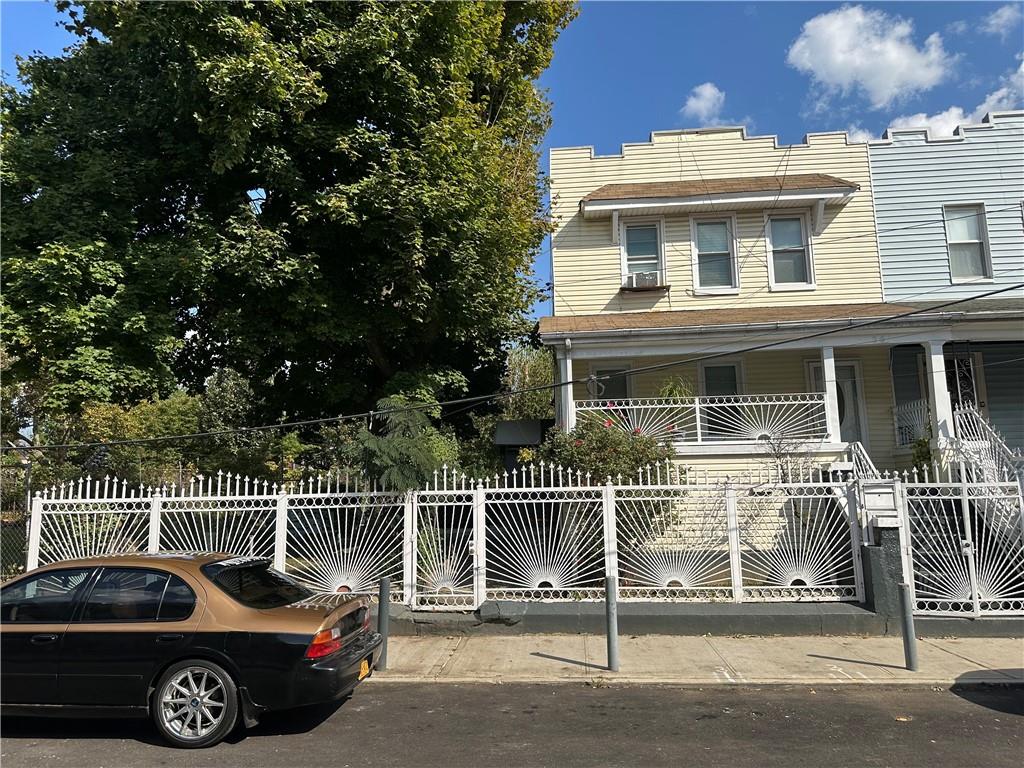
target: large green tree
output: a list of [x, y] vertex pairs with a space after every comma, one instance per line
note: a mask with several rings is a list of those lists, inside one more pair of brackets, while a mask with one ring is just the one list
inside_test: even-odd
[[91, 400], [127, 403], [169, 394], [179, 384], [198, 391], [214, 370], [229, 367], [246, 377], [270, 416], [336, 413], [396, 392], [395, 378], [446, 369], [460, 373], [470, 391], [493, 387], [500, 373], [502, 344], [524, 334], [535, 293], [529, 269], [546, 229], [536, 163], [550, 112], [534, 81], [550, 62], [554, 40], [576, 10], [565, 3], [199, 2], [61, 3], [81, 41], [63, 57], [33, 57], [19, 63], [23, 89], [3, 92], [3, 321], [12, 377], [30, 389], [41, 413], [75, 411]]

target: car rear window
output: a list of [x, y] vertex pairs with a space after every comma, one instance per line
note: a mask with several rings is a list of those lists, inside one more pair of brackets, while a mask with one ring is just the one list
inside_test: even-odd
[[252, 561], [242, 564], [224, 567], [222, 563], [215, 563], [204, 566], [202, 570], [213, 582], [216, 586], [240, 603], [250, 608], [265, 609], [280, 607], [297, 602], [312, 596], [312, 592], [294, 579], [270, 568], [266, 561]]

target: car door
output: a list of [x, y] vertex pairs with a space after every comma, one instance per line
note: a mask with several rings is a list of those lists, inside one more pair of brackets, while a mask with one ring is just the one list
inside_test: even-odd
[[77, 602], [87, 588], [95, 568], [67, 568], [28, 575], [4, 587], [0, 595], [0, 701], [5, 704], [55, 704], [59, 703], [58, 672], [63, 639]]
[[178, 575], [154, 568], [106, 567], [98, 575], [87, 597], [83, 599], [65, 633], [59, 675], [60, 701], [68, 705], [145, 707], [147, 700], [148, 688], [153, 678], [162, 667], [179, 656], [191, 640], [199, 621], [201, 610], [194, 586]]

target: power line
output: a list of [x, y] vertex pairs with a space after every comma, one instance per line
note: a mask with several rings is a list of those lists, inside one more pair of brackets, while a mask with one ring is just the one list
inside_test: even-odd
[[188, 440], [234, 434], [240, 434], [347, 421], [399, 413], [473, 404], [477, 405], [522, 394], [557, 389], [591, 381], [605, 381], [621, 376], [628, 377], [648, 372], [668, 369], [696, 362], [753, 352], [881, 324], [927, 313], [1023, 288], [1024, 282], [1011, 286], [995, 289], [976, 296], [954, 300], [889, 316], [851, 323], [840, 328], [827, 329], [782, 340], [772, 341], [738, 350], [726, 350], [695, 357], [604, 374], [581, 377], [562, 382], [539, 385], [485, 395], [454, 399], [437, 403], [426, 403], [338, 416], [240, 428], [155, 437], [86, 443], [52, 444], [28, 446], [0, 446], [0, 451], [69, 450], [130, 445], [144, 445], [161, 442]]

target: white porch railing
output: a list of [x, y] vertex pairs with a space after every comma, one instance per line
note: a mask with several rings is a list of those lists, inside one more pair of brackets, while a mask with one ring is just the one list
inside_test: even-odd
[[795, 393], [767, 395], [709, 396], [690, 398], [666, 398], [576, 401], [577, 420], [592, 419], [611, 427], [677, 444], [730, 443], [755, 443], [781, 440], [805, 442], [822, 441], [827, 437], [825, 393]]
[[893, 410], [897, 443], [897, 447], [910, 447], [916, 440], [928, 437], [930, 417], [929, 404], [925, 398], [895, 405]]
[[1001, 482], [1011, 478], [1017, 479], [1024, 487], [1024, 456], [1021, 452], [1010, 449], [1002, 437], [972, 403], [955, 408], [954, 415], [956, 442], [954, 446], [959, 452], [961, 460], [966, 461], [985, 482]]

